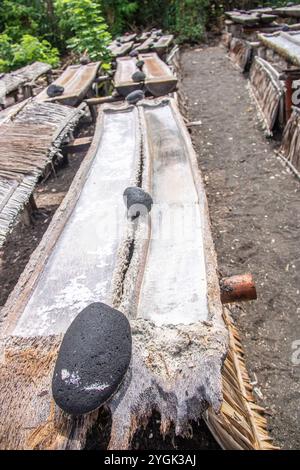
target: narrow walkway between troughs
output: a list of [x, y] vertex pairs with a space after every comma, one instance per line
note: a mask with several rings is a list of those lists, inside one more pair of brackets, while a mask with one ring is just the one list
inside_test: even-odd
[[274, 143], [265, 138], [258, 122], [254, 105], [251, 101], [246, 87], [247, 81], [233, 66], [227, 58], [225, 49], [218, 47], [189, 49], [182, 55], [182, 88], [188, 100], [189, 120], [202, 123], [192, 128], [193, 141], [199, 156], [199, 165], [205, 178], [213, 231], [221, 274], [228, 275], [250, 271], [256, 278], [259, 300], [233, 310], [243, 337], [243, 343], [246, 350], [246, 362], [253, 381], [257, 381], [255, 388], [258, 400], [270, 412], [269, 429], [276, 443], [285, 448], [299, 448], [300, 369], [295, 352], [296, 340], [300, 341], [300, 254], [299, 250], [300, 224], [300, 184], [274, 154]]

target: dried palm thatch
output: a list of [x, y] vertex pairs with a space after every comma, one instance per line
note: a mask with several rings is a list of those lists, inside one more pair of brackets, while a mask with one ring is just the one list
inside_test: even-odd
[[55, 155], [59, 155], [59, 148], [62, 142], [75, 127], [83, 113], [82, 108], [73, 109], [57, 104], [29, 101], [24, 107], [20, 108], [4, 122], [0, 125], [0, 144], [1, 148], [0, 159], [0, 247], [4, 242], [6, 237], [13, 226], [19, 213], [27, 203], [39, 178], [44, 172], [46, 167], [52, 160]]
[[49, 64], [41, 62], [33, 62], [35, 63], [31, 64], [19, 69], [15, 72], [13, 72], [13, 76], [14, 75], [22, 76], [26, 81], [27, 82], [34, 82], [40, 77], [50, 72], [52, 68]]
[[234, 325], [228, 310], [224, 309], [223, 317], [229, 332], [229, 349], [222, 373], [223, 385], [223, 403], [219, 415], [210, 409], [205, 413], [204, 418], [210, 430], [217, 441], [224, 450], [275, 450], [267, 430], [267, 424], [264, 414], [264, 409], [256, 404], [252, 392], [252, 388], [246, 367], [244, 361], [244, 353], [238, 331]]
[[27, 83], [33, 83], [41, 76], [45, 74], [49, 73], [52, 68], [49, 64], [38, 62], [34, 63], [10, 73], [5, 74], [0, 80], [0, 100], [1, 100], [14, 91], [18, 90], [19, 87], [21, 87]]
[[0, 103], [2, 102], [5, 97], [14, 91], [18, 90], [18, 88], [25, 84], [26, 80], [24, 77], [16, 75], [10, 74], [6, 74], [1, 78], [0, 79]]
[[235, 37], [231, 39], [229, 53], [229, 57], [236, 66], [243, 72], [247, 71], [249, 67], [251, 61], [252, 55], [252, 47], [250, 43], [244, 40]]
[[298, 107], [293, 107], [293, 111], [285, 127], [283, 135], [282, 144], [279, 150], [279, 154], [285, 161], [290, 167], [296, 175], [300, 178], [300, 111]]
[[250, 70], [249, 85], [250, 93], [256, 104], [258, 111], [260, 117], [269, 136], [272, 135], [272, 131], [275, 125], [278, 121], [279, 115], [282, 114], [284, 107], [284, 85], [279, 79], [279, 74], [275, 68], [269, 63], [263, 59], [256, 56]]

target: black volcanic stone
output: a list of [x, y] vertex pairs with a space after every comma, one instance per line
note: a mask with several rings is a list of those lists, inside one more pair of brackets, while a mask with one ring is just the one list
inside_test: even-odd
[[102, 303], [93, 303], [84, 309], [75, 319], [66, 332], [61, 345], [54, 371], [52, 382], [52, 389], [53, 397], [58, 406], [67, 413], [73, 415], [80, 415], [91, 412], [104, 404], [117, 390], [123, 379], [130, 364], [132, 347], [131, 330], [128, 320], [122, 313]]
[[129, 187], [125, 189], [123, 195], [124, 201], [128, 211], [128, 216], [133, 219], [137, 218], [141, 213], [145, 213], [145, 209], [150, 212], [153, 204], [153, 200], [150, 194], [146, 192], [141, 188], [137, 187]]
[[132, 77], [131, 77], [134, 82], [141, 82], [145, 80], [146, 76], [144, 72], [140, 71], [137, 71], [132, 74]]
[[126, 96], [126, 99], [129, 104], [137, 104], [137, 102], [145, 98], [144, 92], [141, 90], [136, 90], [130, 93]]
[[136, 64], [137, 68], [141, 70], [143, 67], [145, 63], [143, 60], [140, 60], [136, 62]]
[[134, 49], [135, 50], [130, 51], [129, 54], [130, 57], [137, 57], [139, 53], [138, 52], [138, 51]]
[[81, 65], [85, 65], [89, 64], [90, 60], [90, 58], [88, 56], [84, 55], [85, 56], [81, 56], [80, 59], [80, 63]]
[[52, 98], [53, 97], [59, 96], [63, 94], [64, 92], [64, 87], [58, 85], [52, 84], [47, 88], [47, 95]]

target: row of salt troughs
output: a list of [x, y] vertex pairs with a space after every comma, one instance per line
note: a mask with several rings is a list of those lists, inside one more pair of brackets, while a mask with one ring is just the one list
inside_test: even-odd
[[[61, 156], [61, 146], [73, 140], [73, 132], [77, 127], [85, 113], [85, 105], [81, 104], [84, 99], [92, 97], [97, 89], [97, 79], [102, 71], [100, 62], [68, 66], [53, 83], [64, 90], [60, 96], [49, 97], [45, 88], [35, 96], [40, 80], [46, 77], [49, 86], [53, 79], [51, 66], [40, 62], [36, 62], [21, 69], [0, 76], [0, 100], [2, 111], [0, 111], [0, 138], [2, 149], [0, 160], [0, 247], [4, 243], [8, 234], [15, 225], [22, 210], [28, 203], [38, 181], [48, 168], [52, 166], [53, 159]], [[177, 81], [170, 69], [164, 62], [174, 40], [173, 35], [163, 35], [162, 31], [154, 29], [141, 35], [127, 34], [113, 41], [109, 48], [116, 61], [115, 65], [116, 69], [114, 80], [115, 95], [122, 99], [131, 91], [143, 88], [148, 95], [160, 96], [175, 90]], [[134, 82], [132, 78], [138, 59], [144, 62], [143, 71], [146, 76], [145, 82]], [[123, 54], [133, 50], [137, 52], [130, 57]]]
[[299, 94], [298, 90], [300, 75], [300, 5], [290, 5], [282, 8], [262, 8], [248, 11], [238, 10], [226, 12], [225, 29], [222, 39], [223, 43], [228, 50], [230, 59], [243, 73], [249, 73], [249, 88], [268, 136], [276, 132], [282, 136], [282, 144], [278, 153], [299, 177], [300, 163], [300, 136], [299, 127], [300, 121]]

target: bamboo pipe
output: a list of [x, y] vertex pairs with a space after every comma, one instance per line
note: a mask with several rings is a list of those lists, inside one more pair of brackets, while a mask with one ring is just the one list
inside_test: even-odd
[[232, 276], [230, 277], [221, 279], [220, 283], [221, 295], [221, 301], [223, 304], [228, 303], [240, 301], [246, 301], [253, 300], [257, 299], [257, 294], [255, 284], [251, 273], [247, 273], [245, 274]]

